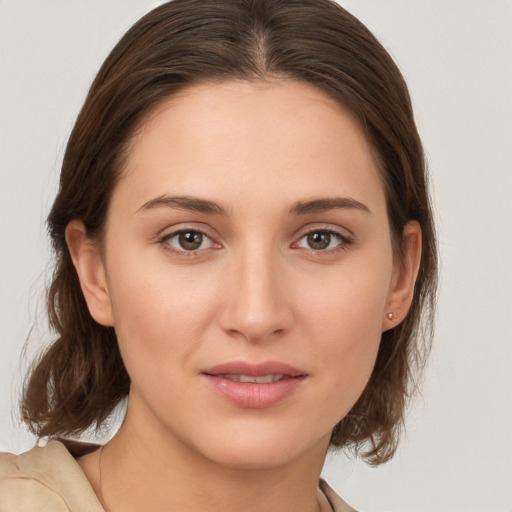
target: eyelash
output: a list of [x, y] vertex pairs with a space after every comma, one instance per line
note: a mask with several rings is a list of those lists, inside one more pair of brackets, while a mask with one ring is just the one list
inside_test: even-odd
[[308, 248], [305, 249], [311, 251], [317, 254], [326, 255], [330, 255], [338, 252], [347, 250], [353, 243], [353, 239], [337, 231], [330, 228], [316, 228], [308, 231], [304, 233], [294, 245], [298, 244], [304, 239], [313, 234], [317, 234], [328, 235], [335, 238], [339, 243], [335, 247], [315, 250], [316, 249]]
[[[208, 251], [218, 249], [221, 245], [213, 241], [210, 236], [198, 229], [188, 229], [184, 228], [165, 235], [159, 238], [158, 242], [165, 251], [184, 257], [198, 257], [202, 251]], [[317, 234], [328, 235], [335, 238], [339, 242], [335, 247], [322, 249], [302, 248], [312, 252], [316, 255], [328, 255], [347, 250], [353, 244], [353, 240], [349, 237], [337, 231], [330, 228], [316, 228], [303, 233], [298, 240], [291, 245], [300, 248], [298, 244], [312, 234]], [[187, 233], [189, 234], [202, 235], [201, 246], [205, 238], [210, 240], [211, 247], [193, 250], [177, 249], [170, 244], [170, 240], [176, 237]]]
[[[216, 243], [204, 232], [198, 229], [190, 229], [184, 228], [162, 236], [158, 241], [164, 250], [182, 257], [198, 257], [201, 251], [207, 251], [221, 247], [220, 244]], [[203, 237], [201, 244], [202, 246], [204, 239], [210, 240], [211, 246], [205, 249], [188, 250], [182, 249], [182, 250], [175, 248], [170, 244], [170, 240], [176, 237], [187, 233], [190, 234], [198, 234]]]

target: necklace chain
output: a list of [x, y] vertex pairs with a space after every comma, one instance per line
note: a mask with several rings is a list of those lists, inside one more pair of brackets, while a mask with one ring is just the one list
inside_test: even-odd
[[100, 448], [99, 453], [99, 464], [98, 462], [99, 470], [99, 487], [98, 492], [99, 496], [98, 496], [105, 512], [109, 512], [109, 510], [106, 505], [103, 495], [102, 490], [102, 460], [103, 450], [105, 446], [106, 445], [102, 445]]
[[[104, 499], [102, 489], [102, 462], [103, 450], [105, 446], [106, 445], [102, 445], [99, 450], [98, 468], [99, 476], [99, 487], [98, 492], [99, 496], [98, 496], [102, 506], [105, 512], [109, 512], [109, 510]], [[323, 509], [320, 503], [318, 503], [319, 509], [319, 510]], [[332, 509], [332, 506], [329, 502], [329, 504]]]

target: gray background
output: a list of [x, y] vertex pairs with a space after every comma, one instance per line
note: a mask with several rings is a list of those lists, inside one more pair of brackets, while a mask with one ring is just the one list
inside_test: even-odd
[[[512, 209], [510, 205], [512, 182], [512, 1], [500, 0], [340, 0], [342, 4], [369, 26], [397, 60], [409, 84], [432, 175], [432, 190], [436, 206], [442, 263], [439, 309], [435, 343], [421, 398], [416, 399], [407, 420], [407, 433], [394, 460], [379, 469], [372, 469], [339, 455], [328, 460], [324, 473], [331, 485], [351, 504], [362, 511], [512, 511]], [[93, 76], [109, 50], [131, 24], [156, 3], [143, 0], [0, 0], [0, 449], [18, 452], [28, 449], [35, 441], [18, 422], [15, 410], [22, 376], [32, 355], [48, 340], [44, 310], [44, 283], [51, 271], [44, 221], [56, 189], [58, 171], [66, 140]], [[29, 340], [24, 358], [20, 356], [27, 336]]]

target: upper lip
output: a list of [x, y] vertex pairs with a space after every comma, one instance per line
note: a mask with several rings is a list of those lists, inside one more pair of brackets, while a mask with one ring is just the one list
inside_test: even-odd
[[305, 376], [306, 372], [303, 371], [285, 363], [274, 361], [268, 361], [260, 363], [251, 363], [243, 361], [233, 361], [220, 364], [207, 369], [202, 372], [205, 374], [214, 376], [219, 375], [225, 375], [229, 374], [234, 375], [243, 375], [256, 377], [277, 374], [283, 375], [291, 377]]

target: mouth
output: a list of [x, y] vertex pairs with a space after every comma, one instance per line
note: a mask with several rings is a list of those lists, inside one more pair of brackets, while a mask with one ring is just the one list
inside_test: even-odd
[[[273, 382], [286, 377], [291, 378], [308, 375], [305, 372], [288, 364], [276, 361], [268, 361], [260, 363], [251, 363], [243, 361], [233, 361], [214, 366], [203, 371], [203, 373], [212, 376], [229, 378], [240, 381], [239, 378], [245, 379], [262, 378], [266, 379], [265, 382]], [[249, 380], [241, 382], [254, 382], [253, 380]]]
[[216, 377], [229, 379], [235, 382], [248, 383], [252, 383], [263, 384], [275, 382], [289, 377], [282, 374], [273, 374], [262, 376], [243, 375], [227, 374], [216, 375]]
[[280, 362], [268, 362], [257, 364], [242, 362], [231, 362], [212, 367], [206, 370], [202, 374], [216, 393], [238, 407], [256, 409], [267, 408], [282, 402], [293, 395], [301, 386], [308, 376], [306, 372]]

